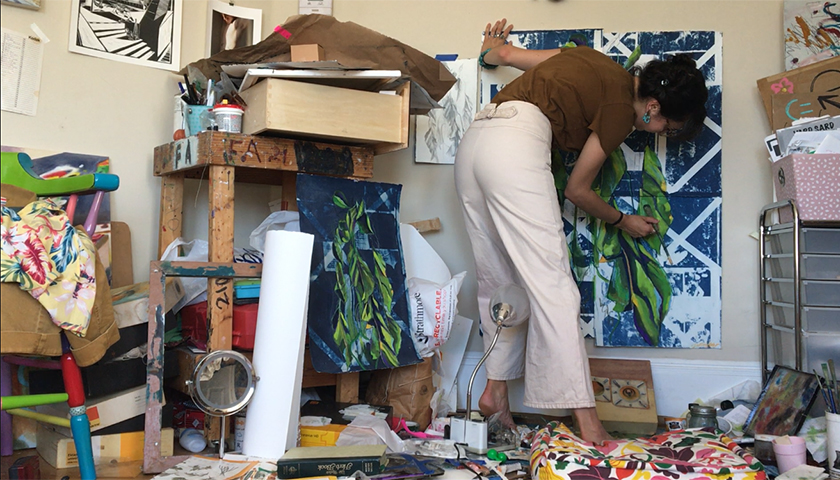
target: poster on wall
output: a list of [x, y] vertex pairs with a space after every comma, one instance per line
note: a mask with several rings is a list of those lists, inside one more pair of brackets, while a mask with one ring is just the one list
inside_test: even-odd
[[180, 70], [180, 47], [182, 12], [182, 0], [72, 0], [69, 48], [71, 52], [132, 64], [175, 71]]
[[478, 59], [461, 59], [441, 62], [457, 79], [456, 83], [439, 102], [442, 108], [431, 109], [428, 114], [416, 116], [415, 141], [415, 163], [454, 164], [455, 154], [461, 138], [468, 128], [477, 112], [478, 96]]
[[829, 58], [840, 55], [840, 29], [838, 29], [838, 19], [840, 19], [840, 8], [836, 2], [791, 0], [784, 0], [784, 21], [783, 25], [785, 65], [785, 70], [789, 70], [814, 63]]
[[211, 56], [222, 51], [253, 45], [261, 41], [261, 30], [262, 10], [235, 6], [232, 2], [224, 2], [217, 0], [209, 0], [208, 5], [206, 57]]
[[[584, 334], [595, 338], [597, 346], [626, 346], [680, 348], [721, 348], [721, 91], [722, 79], [721, 36], [718, 32], [701, 31], [616, 33], [592, 31], [512, 32], [509, 38], [514, 44], [540, 49], [560, 47], [573, 38], [575, 44], [591, 46], [623, 64], [638, 47], [641, 56], [636, 65], [677, 53], [686, 53], [693, 57], [706, 78], [709, 90], [708, 115], [702, 133], [693, 141], [684, 143], [645, 132], [635, 132], [608, 158], [603, 169], [616, 173], [602, 189], [611, 192], [607, 202], [623, 212], [657, 217], [660, 221], [657, 234], [641, 240], [635, 240], [591, 217], [567, 200], [562, 203], [570, 260], [581, 294], [581, 324]], [[516, 70], [500, 68], [490, 73], [481, 73], [482, 105], [517, 74]], [[556, 184], [563, 185], [574, 163], [574, 155], [556, 151], [552, 161]]]

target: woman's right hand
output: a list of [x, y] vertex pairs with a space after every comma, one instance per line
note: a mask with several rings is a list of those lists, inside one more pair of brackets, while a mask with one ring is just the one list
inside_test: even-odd
[[513, 27], [512, 24], [506, 26], [507, 20], [504, 18], [494, 23], [488, 23], [485, 28], [483, 43], [481, 48], [481, 52], [493, 48], [504, 45], [509, 34]]
[[631, 237], [636, 238], [645, 237], [656, 233], [656, 224], [658, 224], [658, 220], [652, 217], [636, 215], [625, 214], [617, 227], [628, 233]]

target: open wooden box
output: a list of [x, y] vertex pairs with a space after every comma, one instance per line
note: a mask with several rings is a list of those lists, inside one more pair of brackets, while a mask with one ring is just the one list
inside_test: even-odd
[[359, 145], [372, 145], [377, 155], [408, 147], [408, 124], [410, 83], [406, 82], [398, 88], [395, 95], [274, 78], [268, 78], [239, 93], [248, 105], [243, 117], [242, 134], [279, 134]]

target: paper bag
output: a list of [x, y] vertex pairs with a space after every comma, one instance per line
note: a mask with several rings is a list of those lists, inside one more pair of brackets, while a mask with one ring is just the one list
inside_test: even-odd
[[417, 423], [421, 431], [425, 430], [431, 422], [431, 400], [435, 391], [432, 379], [432, 357], [428, 357], [421, 363], [397, 368], [373, 371], [367, 388], [365, 401], [372, 405], [389, 405], [393, 407], [393, 417], [406, 419]]
[[399, 41], [352, 22], [340, 22], [331, 16], [313, 14], [291, 16], [282, 27], [285, 31], [275, 32], [256, 45], [227, 50], [191, 64], [200, 70], [209, 79], [219, 80], [222, 64], [247, 64], [271, 62], [287, 62], [291, 60], [290, 45], [318, 44], [323, 47], [325, 60], [336, 60], [345, 67], [393, 70], [399, 70], [410, 77], [411, 81], [425, 89], [434, 100], [439, 101], [455, 83], [456, 79], [439, 61]]
[[815, 92], [826, 92], [830, 95], [837, 95], [834, 100], [840, 99], [840, 57], [835, 57], [809, 65], [757, 80], [757, 84], [766, 112], [769, 121], [773, 125], [773, 109], [771, 96], [775, 94], [803, 94]]

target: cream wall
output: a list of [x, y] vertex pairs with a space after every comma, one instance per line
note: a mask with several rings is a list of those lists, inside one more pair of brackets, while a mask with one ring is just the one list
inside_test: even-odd
[[[715, 30], [723, 33], [723, 324], [723, 348], [719, 350], [610, 349], [590, 347], [590, 354], [603, 357], [648, 358], [660, 361], [758, 362], [757, 242], [748, 236], [756, 229], [758, 209], [772, 199], [769, 171], [762, 140], [769, 131], [754, 81], [782, 70], [782, 1], [687, 1], [512, 0], [508, 1], [334, 0], [334, 13], [338, 20], [355, 22], [409, 44], [428, 54], [456, 53], [463, 57], [477, 56], [481, 32], [487, 22], [505, 16], [521, 29], [602, 28], [615, 31], [642, 30]], [[44, 0], [40, 12], [2, 5], [2, 27], [28, 33], [30, 23], [36, 23], [48, 36], [38, 112], [34, 118], [2, 111], [2, 144], [109, 155], [113, 172], [121, 176], [121, 189], [112, 196], [112, 216], [132, 227], [135, 281], [148, 279], [148, 263], [156, 254], [159, 180], [152, 176], [152, 149], [171, 139], [172, 98], [178, 77], [169, 72], [68, 53], [70, 1]], [[454, 190], [451, 166], [414, 164], [411, 149], [375, 158], [375, 180], [403, 184], [401, 220], [405, 222], [440, 217], [444, 229], [426, 237], [454, 272], [474, 269]], [[247, 246], [247, 234], [268, 212], [266, 204], [277, 192], [272, 188], [237, 184], [237, 245]], [[204, 57], [206, 6], [204, 0], [185, 0], [181, 58], [183, 64]], [[187, 236], [206, 236], [206, 186], [192, 182], [185, 195]], [[238, 0], [235, 5], [262, 8], [264, 35], [297, 11], [297, 0], [257, 1]], [[477, 319], [475, 278], [469, 274], [461, 292], [461, 314]], [[469, 348], [481, 349], [475, 333]]]

